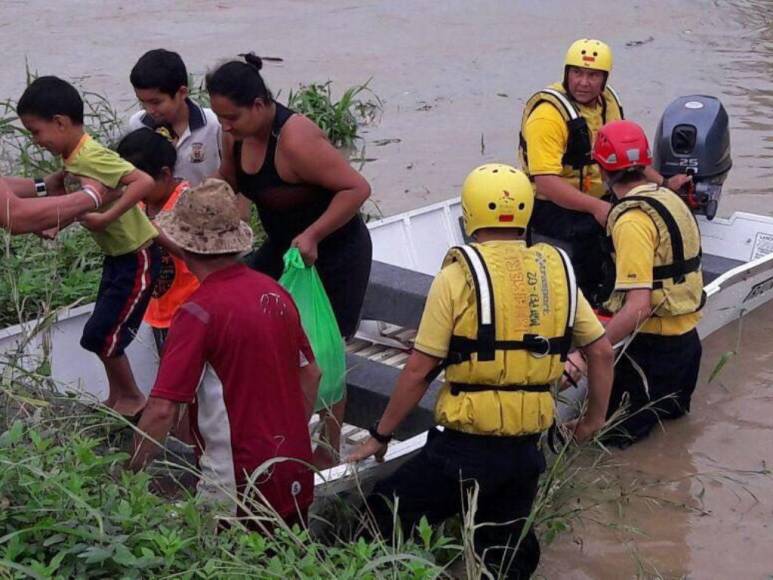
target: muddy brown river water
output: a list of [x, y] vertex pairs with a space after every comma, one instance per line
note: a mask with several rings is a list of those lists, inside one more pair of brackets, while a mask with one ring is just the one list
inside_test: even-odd
[[[615, 451], [602, 477], [612, 482], [608, 487], [622, 489], [620, 497], [584, 514], [581, 523], [545, 550], [541, 572], [547, 578], [570, 578], [574, 579], [652, 577], [710, 579], [768, 579], [773, 577], [773, 374], [773, 351], [770, 347], [773, 330], [773, 307], [769, 306], [744, 319], [717, 332], [704, 343], [703, 367], [690, 416], [664, 425], [666, 430], [657, 432], [641, 443], [622, 452]], [[738, 350], [710, 384], [707, 380], [724, 352]]]
[[[160, 46], [180, 51], [192, 72], [202, 73], [221, 60], [249, 50], [286, 59], [282, 65], [267, 65], [264, 75], [272, 88], [283, 93], [303, 82], [332, 80], [338, 88], [367, 81], [385, 105], [380, 122], [365, 130], [363, 173], [370, 179], [378, 209], [388, 215], [456, 196], [465, 174], [477, 164], [494, 160], [515, 163], [516, 134], [523, 103], [532, 92], [560, 78], [564, 49], [577, 37], [598, 36], [611, 44], [616, 57], [611, 82], [622, 95], [628, 117], [643, 124], [651, 137], [664, 106], [679, 95], [698, 93], [720, 96], [730, 114], [734, 163], [720, 206], [720, 216], [739, 210], [773, 215], [773, 0], [632, 0], [621, 2], [550, 0], [446, 0], [442, 2], [339, 0], [278, 0], [271, 2], [136, 0], [130, 3], [108, 0], [0, 0], [0, 48], [4, 62], [0, 75], [0, 95], [17, 97], [23, 91], [26, 58], [32, 70], [80, 80], [83, 87], [104, 94], [123, 109], [134, 106], [127, 73], [142, 51]], [[674, 423], [636, 447], [616, 455], [606, 477], [618, 478], [621, 489], [644, 489], [649, 499], [630, 497], [619, 512], [617, 504], [599, 508], [594, 518], [606, 525], [584, 522], [545, 550], [541, 573], [547, 578], [628, 578], [632, 577], [769, 578], [773, 573], [773, 484], [773, 386], [773, 307], [744, 321], [739, 351], [716, 381], [707, 385], [708, 374], [721, 354], [736, 347], [737, 326], [725, 329], [706, 342], [703, 372], [691, 417]]]
[[773, 214], [772, 180], [773, 156], [773, 3], [769, 0], [629, 0], [622, 2], [551, 0], [447, 0], [439, 2], [344, 0], [279, 0], [272, 2], [242, 2], [231, 0], [139, 0], [129, 3], [112, 0], [1, 0], [0, 5], [1, 95], [18, 96], [24, 87], [26, 57], [32, 70], [81, 80], [84, 87], [107, 95], [113, 102], [129, 108], [134, 104], [127, 74], [143, 51], [160, 46], [180, 51], [192, 72], [202, 73], [221, 60], [252, 49], [263, 55], [284, 57], [283, 65], [266, 65], [265, 76], [273, 90], [284, 93], [301, 82], [333, 80], [339, 88], [371, 80], [372, 89], [385, 102], [382, 120], [366, 131], [364, 174], [370, 179], [379, 209], [387, 215], [456, 196], [465, 174], [478, 163], [495, 160], [515, 163], [516, 136], [523, 103], [531, 93], [560, 78], [564, 52], [572, 40], [584, 36], [600, 36], [613, 47], [616, 64], [610, 80], [622, 95], [628, 117], [641, 122], [652, 136], [662, 111], [675, 96], [698, 92], [720, 96], [731, 115], [734, 164], [719, 211], [722, 215], [740, 209]]

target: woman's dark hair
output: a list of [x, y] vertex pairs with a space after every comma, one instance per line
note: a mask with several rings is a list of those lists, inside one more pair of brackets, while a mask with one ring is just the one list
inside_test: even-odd
[[143, 127], [128, 134], [122, 139], [117, 148], [117, 153], [123, 158], [131, 163], [137, 168], [151, 176], [155, 181], [162, 176], [164, 166], [173, 171], [177, 158], [177, 151], [171, 141], [166, 137], [149, 128]]
[[273, 95], [266, 85], [260, 73], [263, 62], [261, 58], [253, 53], [241, 54], [245, 62], [233, 60], [225, 63], [206, 75], [206, 87], [210, 95], [219, 95], [227, 98], [237, 105], [243, 107], [251, 106], [257, 98], [269, 102], [273, 101]]
[[155, 89], [173, 98], [181, 87], [188, 87], [188, 77], [185, 65], [178, 53], [163, 49], [155, 49], [147, 52], [141, 56], [131, 71], [130, 76], [130, 82], [135, 89]]
[[61, 115], [70, 118], [72, 122], [82, 126], [84, 118], [84, 107], [83, 102], [77, 90], [69, 83], [55, 76], [43, 76], [34, 80], [26, 89], [17, 103], [17, 116], [28, 115], [35, 116], [48, 121], [52, 120], [54, 116]]

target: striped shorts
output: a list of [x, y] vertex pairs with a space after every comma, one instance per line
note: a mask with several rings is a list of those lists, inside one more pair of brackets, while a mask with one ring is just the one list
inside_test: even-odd
[[120, 356], [133, 339], [139, 327], [152, 294], [152, 290], [160, 271], [160, 253], [157, 245], [153, 244], [147, 248], [119, 256], [105, 256], [101, 280], [94, 309], [84, 328], [80, 343], [83, 348], [106, 358]]

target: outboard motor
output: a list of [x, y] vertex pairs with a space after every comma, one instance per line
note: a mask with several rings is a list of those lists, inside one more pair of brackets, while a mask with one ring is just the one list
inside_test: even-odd
[[718, 99], [712, 96], [693, 95], [677, 98], [667, 107], [659, 123], [655, 139], [654, 166], [665, 178], [681, 173], [693, 175], [692, 182], [677, 192], [694, 213], [705, 215], [710, 221], [716, 214], [723, 183], [732, 164], [730, 152], [729, 122], [726, 110]]

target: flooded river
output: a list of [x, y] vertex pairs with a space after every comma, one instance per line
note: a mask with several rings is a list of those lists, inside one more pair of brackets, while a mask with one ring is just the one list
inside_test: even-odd
[[[582, 522], [571, 532], [563, 535], [543, 552], [542, 574], [547, 578], [594, 579], [645, 577], [712, 579], [768, 579], [773, 577], [773, 446], [773, 351], [770, 347], [773, 330], [773, 306], [768, 306], [742, 321], [713, 334], [704, 344], [703, 367], [690, 416], [667, 424], [643, 442], [622, 452], [615, 452], [599, 478], [605, 488], [617, 490], [617, 496], [583, 515]], [[707, 380], [723, 353], [738, 350], [710, 384]]]
[[381, 123], [367, 130], [364, 172], [373, 185], [374, 199], [383, 213], [391, 214], [455, 196], [467, 171], [481, 162], [496, 160], [514, 163], [517, 131], [523, 103], [531, 93], [560, 78], [564, 50], [576, 37], [598, 36], [612, 45], [616, 60], [611, 82], [622, 95], [628, 117], [641, 122], [652, 136], [660, 113], [674, 97], [701, 92], [721, 97], [731, 116], [734, 164], [719, 213], [742, 209], [773, 214], [771, 179], [773, 170], [773, 3], [768, 0], [653, 0], [649, 2], [584, 2], [581, 9], [570, 0], [521, 0], [517, 2], [449, 0], [442, 2], [343, 0], [282, 0], [258, 3], [229, 0], [138, 0], [128, 3], [111, 0], [1, 0], [0, 45], [3, 56], [0, 94], [18, 96], [24, 85], [26, 57], [32, 70], [83, 80], [82, 86], [108, 95], [112, 101], [128, 108], [134, 104], [127, 75], [140, 53], [160, 45], [180, 52], [193, 72], [202, 73], [221, 60], [252, 49], [263, 55], [284, 57], [284, 65], [266, 65], [265, 76], [273, 89], [284, 93], [301, 82], [332, 80], [340, 88], [372, 79], [371, 87], [385, 102]]
[[[773, 215], [773, 3], [769, 0], [652, 0], [648, 2], [577, 2], [566, 0], [521, 0], [517, 2], [449, 0], [442, 2], [339, 0], [278, 0], [274, 2], [136, 0], [130, 3], [98, 0], [1, 0], [0, 5], [1, 95], [18, 97], [24, 86], [26, 58], [32, 70], [79, 80], [84, 88], [105, 94], [123, 109], [134, 107], [128, 72], [142, 51], [161, 46], [180, 51], [193, 73], [202, 73], [219, 61], [245, 51], [285, 58], [282, 65], [266, 65], [265, 76], [271, 87], [283, 94], [301, 82], [333, 80], [338, 88], [368, 81], [385, 106], [380, 121], [365, 131], [364, 173], [372, 183], [375, 203], [387, 215], [456, 196], [466, 172], [479, 163], [496, 160], [513, 163], [522, 105], [532, 92], [560, 78], [564, 51], [576, 37], [598, 36], [612, 45], [616, 57], [611, 82], [622, 95], [628, 117], [643, 123], [651, 137], [664, 106], [679, 95], [698, 93], [720, 96], [731, 117], [734, 165], [720, 207], [720, 216], [739, 210]], [[707, 384], [707, 376], [722, 353], [736, 347], [737, 325], [715, 335], [705, 344], [704, 367], [692, 414], [636, 447], [616, 455], [608, 475], [632, 495], [598, 509], [596, 525], [587, 521], [546, 549], [541, 573], [550, 578], [628, 578], [634, 575], [701, 578], [766, 578], [773, 574], [773, 483], [771, 479], [773, 424], [772, 307], [744, 321], [739, 351], [715, 382]]]

